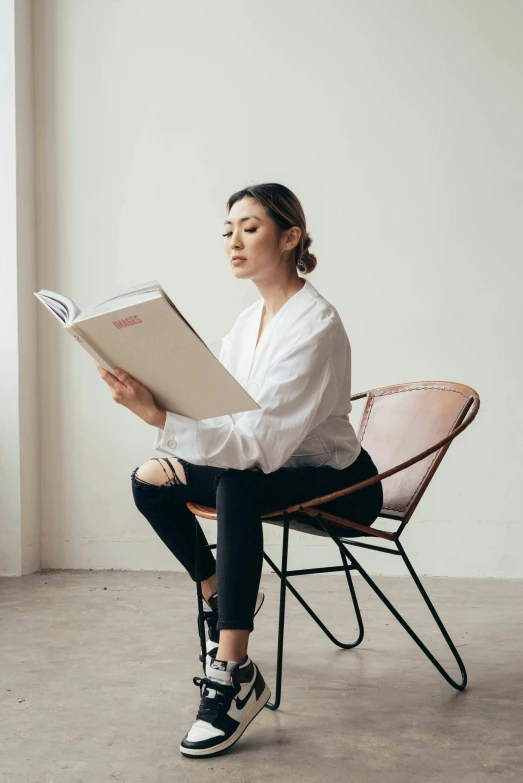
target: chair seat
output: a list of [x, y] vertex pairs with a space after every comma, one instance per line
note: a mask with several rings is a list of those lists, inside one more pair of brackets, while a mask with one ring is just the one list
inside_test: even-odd
[[[323, 530], [313, 517], [303, 512], [293, 512], [288, 526], [294, 530], [311, 535], [329, 537], [328, 533]], [[369, 528], [369, 533], [365, 532], [330, 521], [330, 526], [337, 535], [349, 538], [363, 536], [375, 536], [386, 531], [380, 531]], [[207, 506], [192, 502], [187, 502], [187, 506], [191, 512], [202, 518], [217, 520], [217, 511], [215, 507]], [[282, 526], [284, 523], [283, 515], [272, 512], [261, 517], [263, 522]], [[385, 532], [386, 537], [391, 535]], [[348, 520], [348, 524], [353, 524]]]

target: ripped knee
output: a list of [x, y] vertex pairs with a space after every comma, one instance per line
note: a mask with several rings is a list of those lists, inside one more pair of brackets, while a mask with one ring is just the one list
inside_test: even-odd
[[135, 478], [143, 483], [158, 486], [168, 486], [178, 484], [187, 485], [187, 478], [184, 465], [175, 458], [153, 458], [145, 463], [135, 471]]

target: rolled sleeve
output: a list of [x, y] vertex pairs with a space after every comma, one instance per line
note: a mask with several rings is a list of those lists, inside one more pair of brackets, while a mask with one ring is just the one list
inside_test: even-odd
[[174, 456], [181, 456], [188, 461], [194, 464], [206, 464], [205, 461], [201, 462], [199, 453], [196, 448], [197, 426], [198, 422], [197, 420], [167, 411], [166, 414], [166, 420], [164, 429], [157, 428], [155, 440], [153, 446], [154, 449]]

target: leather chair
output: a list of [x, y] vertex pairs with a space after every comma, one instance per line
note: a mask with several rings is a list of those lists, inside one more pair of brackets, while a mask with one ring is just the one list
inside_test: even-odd
[[[460, 383], [437, 381], [423, 381], [378, 388], [354, 395], [350, 400], [367, 399], [358, 430], [359, 440], [372, 457], [379, 471], [378, 475], [339, 491], [263, 515], [263, 522], [283, 526], [282, 562], [280, 570], [264, 551], [264, 558], [280, 578], [280, 595], [275, 700], [265, 705], [272, 710], [278, 709], [281, 699], [282, 667], [286, 588], [293, 594], [326, 635], [339, 647], [349, 649], [358, 646], [364, 638], [364, 627], [351, 574], [352, 569], [358, 571], [450, 685], [462, 691], [467, 685], [467, 673], [462, 660], [403, 548], [400, 538], [452, 441], [470, 425], [479, 410], [480, 400], [475, 390]], [[367, 573], [348, 547], [361, 547], [392, 555], [401, 556], [458, 664], [461, 676], [457, 681], [447, 672]], [[345, 644], [333, 635], [289, 581], [295, 575], [345, 571], [359, 630], [356, 640]], [[289, 532], [290, 528], [309, 534], [328, 536], [338, 545], [342, 566], [287, 570]], [[321, 510], [322, 504], [365, 487], [379, 480], [383, 481], [384, 501], [381, 513], [371, 528]], [[204, 671], [206, 643], [203, 616], [203, 599], [200, 582], [197, 577], [197, 595], [202, 656]], [[215, 508], [188, 501], [187, 507], [200, 518], [217, 519]], [[374, 527], [381, 517], [398, 523], [396, 530], [391, 532]], [[386, 547], [361, 541], [361, 537], [388, 542]], [[199, 575], [199, 554], [198, 550], [196, 568]], [[217, 544], [208, 544], [208, 548], [215, 548]]]

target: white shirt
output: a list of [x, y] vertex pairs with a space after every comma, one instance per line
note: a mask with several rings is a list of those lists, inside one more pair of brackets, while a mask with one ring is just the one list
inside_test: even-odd
[[263, 297], [241, 312], [230, 331], [222, 340], [219, 360], [261, 407], [257, 410], [199, 420], [167, 411], [164, 430], [157, 428], [153, 448], [167, 454], [181, 457], [193, 464], [243, 470], [258, 467], [267, 474], [284, 467], [329, 465], [340, 470], [353, 463], [360, 453], [361, 445], [349, 419], [351, 408], [351, 349], [348, 337], [337, 310], [306, 279], [303, 287], [288, 299], [266, 326], [256, 347], [264, 302]]

